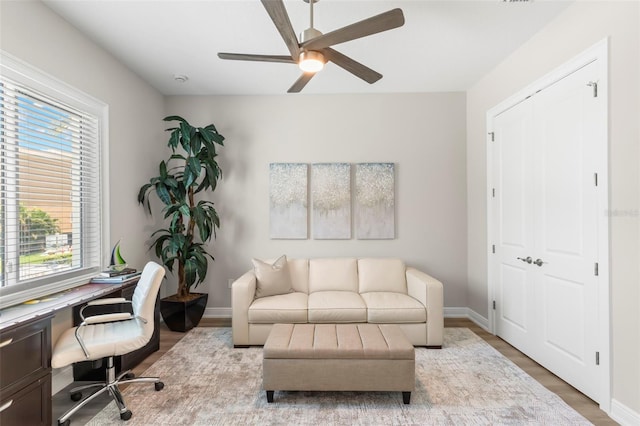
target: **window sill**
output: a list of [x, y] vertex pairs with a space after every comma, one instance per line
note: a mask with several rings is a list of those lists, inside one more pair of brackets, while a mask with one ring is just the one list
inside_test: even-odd
[[66, 279], [53, 283], [40, 286], [33, 288], [16, 291], [12, 291], [11, 287], [0, 288], [0, 310], [23, 303], [27, 301], [49, 295], [86, 284], [97, 274], [92, 272]]

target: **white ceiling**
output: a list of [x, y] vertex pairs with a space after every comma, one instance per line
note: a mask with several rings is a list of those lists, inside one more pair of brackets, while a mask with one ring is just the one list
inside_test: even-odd
[[[284, 94], [301, 73], [294, 64], [226, 61], [217, 58], [217, 52], [287, 55], [288, 50], [259, 0], [82, 0], [44, 0], [45, 4], [116, 57], [162, 93], [168, 95]], [[371, 86], [330, 62], [304, 89], [301, 94], [464, 91], [472, 85], [566, 8], [571, 1], [545, 0], [506, 2], [499, 0], [405, 0], [401, 1], [359, 0], [321, 0], [315, 7], [314, 27], [325, 33], [397, 7], [403, 10], [406, 21], [403, 27], [338, 45], [333, 47], [385, 76]], [[301, 0], [284, 0], [293, 26], [298, 34], [309, 26], [309, 5]], [[190, 78], [184, 83], [175, 82], [174, 74], [184, 74]]]

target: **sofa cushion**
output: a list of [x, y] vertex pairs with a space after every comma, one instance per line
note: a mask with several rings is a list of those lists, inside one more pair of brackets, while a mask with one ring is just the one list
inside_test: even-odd
[[387, 324], [400, 323], [422, 323], [426, 322], [426, 309], [424, 305], [410, 296], [404, 294], [389, 292], [369, 292], [360, 294], [367, 307], [367, 321], [370, 323]]
[[308, 303], [308, 321], [314, 323], [342, 323], [367, 322], [367, 311], [365, 303], [358, 293], [346, 291], [319, 291], [309, 294]]
[[288, 259], [288, 268], [290, 273], [291, 279], [291, 284], [294, 291], [303, 292], [308, 294], [309, 290], [309, 263], [308, 259]]
[[264, 323], [268, 324], [277, 323], [307, 323], [307, 302], [308, 298], [307, 293], [297, 292], [287, 294], [270, 296], [257, 299], [253, 301], [248, 310], [248, 319], [249, 323]]
[[321, 259], [313, 259], [309, 260], [309, 293], [320, 291], [348, 291], [358, 293], [358, 283], [357, 260], [354, 258], [323, 258]]
[[403, 261], [399, 259], [385, 258], [364, 258], [358, 260], [359, 293], [374, 292], [391, 292], [407, 294], [406, 273], [406, 267]]
[[256, 259], [252, 259], [254, 270], [256, 277], [256, 292], [255, 297], [258, 298], [289, 293], [293, 291], [288, 265], [287, 259], [284, 254], [274, 262], [266, 262]]

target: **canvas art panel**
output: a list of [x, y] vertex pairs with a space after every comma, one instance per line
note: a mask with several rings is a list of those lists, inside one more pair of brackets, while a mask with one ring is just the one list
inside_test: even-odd
[[318, 239], [351, 239], [351, 168], [349, 163], [318, 163], [312, 165], [312, 177], [311, 181], [313, 225], [313, 238]]
[[355, 216], [356, 238], [361, 239], [395, 239], [395, 188], [394, 163], [362, 163], [355, 165]]
[[269, 180], [270, 184], [269, 192], [270, 198], [270, 239], [308, 239], [308, 165], [300, 163], [271, 163]]

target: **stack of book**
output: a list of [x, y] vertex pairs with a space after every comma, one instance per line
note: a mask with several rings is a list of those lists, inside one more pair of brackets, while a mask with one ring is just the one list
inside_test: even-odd
[[130, 280], [137, 279], [140, 275], [142, 273], [133, 268], [125, 268], [121, 270], [107, 270], [102, 272], [91, 280], [91, 283], [121, 283], [126, 282]]

